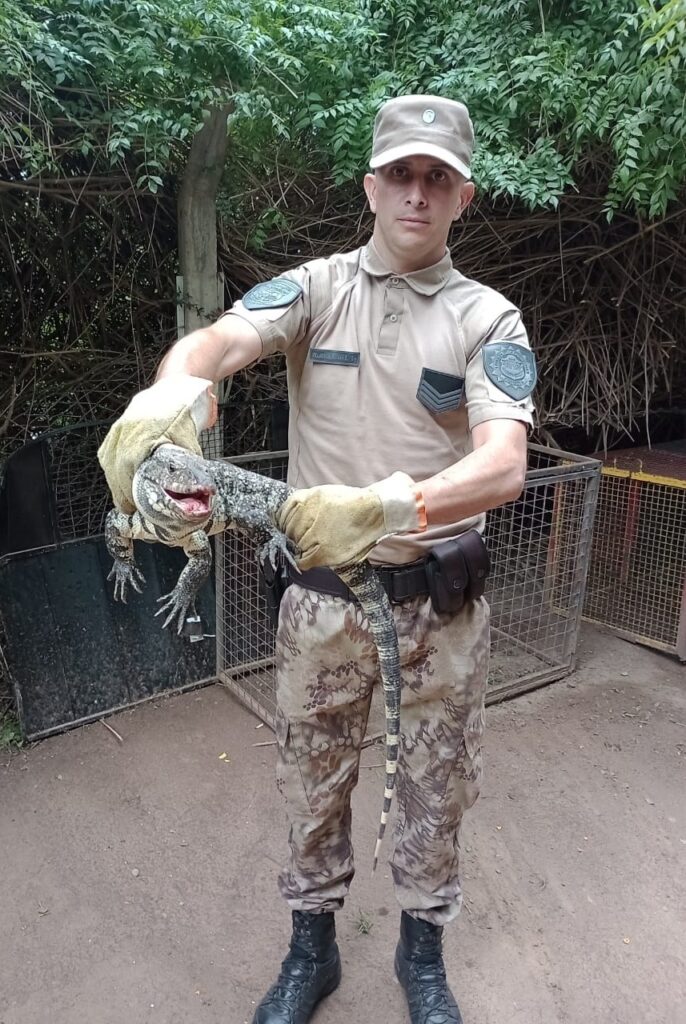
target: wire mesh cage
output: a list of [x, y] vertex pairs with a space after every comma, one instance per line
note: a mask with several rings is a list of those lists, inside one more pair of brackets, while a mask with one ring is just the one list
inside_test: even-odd
[[104, 475], [97, 461], [97, 450], [108, 429], [108, 422], [88, 422], [48, 432], [33, 440], [12, 454], [3, 467], [3, 476], [0, 491], [0, 557], [41, 547], [85, 539], [102, 533], [105, 519], [111, 500]]
[[[491, 607], [492, 639], [488, 702], [494, 702], [565, 676], [573, 667], [591, 540], [600, 465], [599, 461], [530, 444], [528, 473], [521, 498], [489, 513], [485, 536], [493, 564], [486, 595]], [[217, 538], [217, 676], [241, 701], [272, 726], [275, 712], [274, 655], [274, 632], [260, 588], [255, 548], [243, 537], [228, 531]], [[275, 452], [263, 456], [249, 455], [232, 461], [250, 470], [285, 480], [288, 453]]]
[[46, 435], [44, 443], [48, 454], [52, 482], [56, 529], [62, 541], [86, 538], [103, 533], [105, 517], [111, 506], [111, 497], [101, 468], [97, 460], [97, 450], [108, 429], [109, 423], [92, 423], [76, 429], [72, 428]]
[[[112, 499], [105, 476], [97, 458], [98, 449], [112, 424], [112, 420], [86, 422], [47, 432], [43, 434], [12, 454], [5, 464], [0, 497], [0, 555], [56, 544], [88, 539], [103, 533], [107, 514], [112, 505]], [[219, 458], [222, 454], [223, 409], [220, 409], [218, 421], [213, 429], [201, 432], [200, 441], [205, 458]]]
[[[211, 681], [216, 658], [213, 638], [202, 644], [189, 644], [186, 639], [162, 632], [154, 616], [157, 595], [167, 592], [183, 566], [183, 554], [158, 545], [136, 545], [136, 557], [147, 581], [142, 593], [124, 605], [113, 600], [113, 586], [108, 576], [112, 563], [102, 536], [112, 499], [96, 454], [110, 426], [110, 421], [79, 423], [42, 434], [12, 454], [4, 465], [0, 490], [0, 708], [14, 706], [25, 736], [33, 740], [157, 694]], [[206, 623], [215, 619], [214, 589], [207, 583], [198, 596], [198, 609]], [[210, 456], [217, 447], [216, 432], [200, 437]]]
[[587, 590], [583, 611], [583, 618], [605, 625], [624, 638], [675, 654], [686, 661], [686, 442], [680, 442], [654, 448], [638, 448], [607, 453], [603, 458]]

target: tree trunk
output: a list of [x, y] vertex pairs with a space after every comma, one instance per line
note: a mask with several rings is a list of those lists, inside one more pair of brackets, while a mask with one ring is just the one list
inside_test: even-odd
[[218, 313], [216, 197], [224, 167], [228, 145], [227, 120], [231, 106], [211, 110], [208, 120], [193, 139], [178, 198], [178, 233], [179, 267], [183, 280], [184, 327], [186, 333], [214, 321]]

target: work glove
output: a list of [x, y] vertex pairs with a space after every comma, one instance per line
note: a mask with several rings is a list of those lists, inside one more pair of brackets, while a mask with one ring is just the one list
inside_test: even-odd
[[426, 516], [422, 495], [412, 478], [400, 471], [387, 478], [366, 488], [337, 485], [324, 485], [294, 491], [277, 512], [277, 525], [299, 548], [298, 566], [302, 571], [317, 566], [334, 567], [361, 561], [382, 538], [392, 534], [426, 530]]
[[151, 386], [135, 395], [122, 415], [111, 427], [98, 451], [98, 458], [105, 474], [115, 505], [127, 515], [135, 511], [132, 492], [133, 477], [140, 464], [160, 445], [168, 443], [178, 445], [196, 454], [202, 454], [198, 438], [200, 431], [214, 425], [217, 417], [217, 399], [213, 392], [213, 381], [179, 373], [161, 379]]

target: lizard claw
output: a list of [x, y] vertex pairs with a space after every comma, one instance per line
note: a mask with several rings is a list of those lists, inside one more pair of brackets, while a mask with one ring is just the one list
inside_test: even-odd
[[145, 583], [145, 577], [133, 561], [125, 561], [115, 561], [107, 578], [108, 581], [114, 579], [115, 583], [114, 588], [114, 600], [127, 604], [127, 585], [129, 585], [138, 593], [142, 593], [142, 589], [139, 583]]
[[178, 616], [177, 629], [177, 635], [181, 634], [186, 616], [189, 608], [189, 604], [186, 598], [182, 594], [178, 593], [178, 588], [175, 587], [173, 591], [158, 598], [157, 603], [165, 602], [155, 614], [155, 617], [168, 613], [162, 625], [163, 630]]
[[294, 556], [298, 553], [297, 547], [294, 543], [287, 535], [276, 530], [261, 548], [259, 554], [259, 560], [263, 563], [268, 560], [275, 572], [282, 559], [285, 559], [293, 568], [297, 569], [297, 564]]

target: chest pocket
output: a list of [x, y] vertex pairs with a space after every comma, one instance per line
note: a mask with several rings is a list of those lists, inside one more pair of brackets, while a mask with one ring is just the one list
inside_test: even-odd
[[456, 410], [461, 403], [464, 390], [464, 378], [424, 367], [422, 370], [416, 396], [420, 403], [434, 416]]

